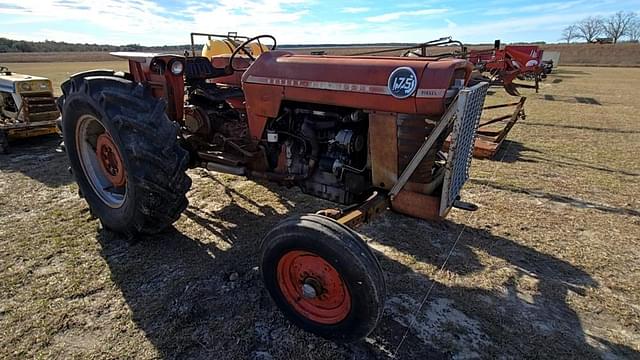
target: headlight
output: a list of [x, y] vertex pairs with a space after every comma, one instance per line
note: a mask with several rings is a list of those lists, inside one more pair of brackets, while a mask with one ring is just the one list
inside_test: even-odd
[[180, 61], [176, 60], [171, 63], [171, 65], [170, 69], [172, 74], [177, 76], [182, 74], [182, 73], [184, 69], [184, 64]]
[[45, 82], [39, 84], [39, 88], [42, 90], [48, 90], [49, 88], [49, 84]]
[[22, 82], [20, 86], [21, 90], [26, 91], [31, 91], [32, 89], [31, 84], [30, 84], [26, 82]]

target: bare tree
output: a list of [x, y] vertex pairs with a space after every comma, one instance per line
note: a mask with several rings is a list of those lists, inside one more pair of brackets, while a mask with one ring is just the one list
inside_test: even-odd
[[571, 41], [580, 37], [578, 33], [578, 29], [577, 25], [573, 24], [563, 29], [562, 35], [560, 39], [566, 41], [568, 45]]
[[640, 41], [640, 19], [636, 18], [629, 26], [628, 30], [626, 34], [628, 37], [630, 41], [632, 41], [636, 42]]
[[618, 41], [622, 36], [627, 35], [627, 33], [630, 29], [630, 27], [634, 22], [636, 18], [636, 14], [632, 12], [627, 12], [619, 11], [604, 20], [602, 29], [605, 34], [613, 40], [614, 44], [618, 42]]
[[578, 31], [578, 36], [584, 39], [588, 42], [592, 42], [602, 33], [603, 29], [603, 19], [600, 17], [589, 17], [582, 20], [576, 24]]

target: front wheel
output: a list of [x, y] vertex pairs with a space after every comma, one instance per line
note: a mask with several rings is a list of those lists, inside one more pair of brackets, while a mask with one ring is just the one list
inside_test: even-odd
[[131, 236], [139, 234], [152, 234], [161, 231], [176, 221], [188, 203], [185, 195], [192, 183], [186, 172], [189, 154], [179, 146], [177, 136], [178, 126], [166, 116], [164, 102], [152, 96], [148, 89], [125, 78], [103, 71], [75, 75], [62, 86], [64, 95], [60, 103], [62, 110], [62, 129], [66, 151], [76, 181], [93, 214], [99, 218], [105, 228]]
[[305, 330], [334, 341], [349, 342], [364, 338], [374, 329], [382, 315], [384, 306], [385, 286], [381, 268], [371, 250], [351, 229], [329, 218], [318, 215], [305, 215], [284, 220], [268, 233], [261, 242], [261, 270], [265, 285], [275, 303], [290, 321]]

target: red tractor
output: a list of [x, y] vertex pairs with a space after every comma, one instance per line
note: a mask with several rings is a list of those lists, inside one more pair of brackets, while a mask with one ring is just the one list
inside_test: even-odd
[[[475, 65], [476, 69], [482, 73], [490, 73], [492, 84], [502, 85], [509, 94], [515, 96], [520, 96], [517, 87], [530, 88], [534, 88], [537, 92], [539, 88], [539, 82], [546, 77], [542, 62], [543, 51], [538, 46], [520, 45], [509, 45], [501, 49], [499, 40], [496, 40], [494, 49], [486, 50], [470, 50], [467, 56], [468, 60]], [[518, 84], [513, 81], [517, 79], [524, 80], [531, 80], [535, 81], [535, 85]]]
[[[351, 341], [363, 338], [374, 329], [383, 312], [385, 288], [382, 271], [372, 251], [351, 228], [388, 208], [415, 217], [435, 220], [444, 218], [453, 206], [473, 211], [474, 205], [459, 201], [460, 191], [468, 177], [474, 139], [488, 84], [466, 87], [474, 66], [463, 59], [428, 60], [419, 58], [298, 55], [278, 50], [273, 36], [265, 35], [249, 38], [203, 34], [209, 39], [201, 57], [193, 52], [187, 56], [132, 53], [115, 54], [129, 59], [129, 73], [100, 70], [78, 73], [62, 84], [63, 95], [59, 100], [66, 151], [80, 192], [105, 229], [130, 237], [158, 233], [176, 221], [187, 206], [186, 193], [192, 184], [186, 170], [195, 167], [298, 186], [306, 193], [346, 206], [342, 209], [328, 209], [315, 214], [287, 218], [262, 238], [260, 266], [264, 283], [276, 304], [293, 323], [311, 332], [336, 341]], [[447, 154], [441, 150], [448, 136], [452, 138]]]

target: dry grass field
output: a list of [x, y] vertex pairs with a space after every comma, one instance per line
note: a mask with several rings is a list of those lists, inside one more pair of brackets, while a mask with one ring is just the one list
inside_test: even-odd
[[[273, 305], [257, 274], [257, 242], [274, 224], [289, 215], [314, 211], [328, 204], [294, 190], [200, 170], [191, 170], [190, 206], [171, 231], [157, 236], [128, 241], [98, 229], [68, 172], [65, 155], [55, 152], [56, 137], [13, 143], [13, 154], [0, 157], [0, 358], [100, 358], [327, 359], [526, 358], [623, 359], [640, 358], [640, 128], [637, 90], [640, 69], [562, 67], [544, 83], [539, 94], [527, 92], [527, 119], [516, 124], [497, 160], [475, 161], [462, 197], [481, 206], [475, 214], [455, 210], [445, 222], [431, 223], [390, 213], [358, 230], [375, 251], [383, 267], [389, 291], [383, 321], [366, 341], [340, 346], [308, 334], [289, 324]], [[52, 77], [57, 84], [68, 74], [88, 68], [87, 63], [10, 65], [14, 70]], [[496, 88], [488, 102], [505, 101], [502, 89]], [[90, 67], [124, 66], [120, 63], [92, 63]]]
[[[607, 44], [548, 44], [540, 46], [544, 50], [561, 52], [560, 65], [603, 66], [615, 66], [640, 67], [640, 44], [622, 43], [617, 45]], [[55, 52], [53, 53], [0, 53], [0, 64], [11, 63], [46, 63], [55, 62], [59, 63], [92, 62], [109, 62], [118, 60], [106, 52]], [[284, 49], [295, 53], [308, 54], [312, 51], [324, 50], [330, 55], [349, 55], [362, 52], [386, 49], [384, 47], [374, 48], [376, 47], [341, 46], [343, 47], [319, 48], [306, 48]], [[429, 53], [434, 54], [449, 51], [445, 48], [437, 49], [431, 48]], [[491, 45], [480, 46], [476, 45], [470, 45], [470, 49], [484, 49], [491, 48]], [[75, 64], [59, 64], [63, 66]], [[386, 53], [390, 56], [395, 53]], [[402, 51], [394, 54], [400, 55]]]
[[118, 59], [107, 52], [34, 52], [32, 53], [0, 53], [0, 63], [50, 63], [54, 62], [58, 63], [65, 62], [106, 62], [116, 60]]

